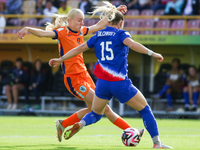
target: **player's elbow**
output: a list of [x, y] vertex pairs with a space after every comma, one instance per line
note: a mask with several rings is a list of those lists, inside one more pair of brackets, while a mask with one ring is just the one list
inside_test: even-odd
[[39, 32], [37, 35], [39, 37], [43, 37], [43, 34]]

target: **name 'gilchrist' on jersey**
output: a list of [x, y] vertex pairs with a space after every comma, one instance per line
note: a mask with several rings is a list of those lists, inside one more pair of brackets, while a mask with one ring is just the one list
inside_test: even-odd
[[89, 48], [95, 48], [95, 54], [98, 59], [97, 63], [96, 63], [94, 72], [97, 77], [97, 78], [109, 81], [117, 81], [124, 80], [127, 76], [127, 58], [129, 50], [128, 46], [124, 45], [123, 43], [124, 39], [129, 38], [131, 38], [130, 34], [127, 31], [123, 30], [119, 30], [115, 28], [111, 27], [108, 27], [104, 29], [97, 32], [91, 39], [87, 41], [87, 44]]
[[98, 36], [114, 36], [116, 33], [115, 32], [103, 31], [104, 32], [100, 31], [98, 32]]

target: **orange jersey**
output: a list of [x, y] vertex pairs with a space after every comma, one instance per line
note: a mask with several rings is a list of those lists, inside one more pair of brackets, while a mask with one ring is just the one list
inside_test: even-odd
[[[73, 31], [72, 30], [68, 28], [69, 30], [68, 34], [67, 31], [66, 27], [59, 28], [55, 30], [52, 30], [55, 32], [56, 36], [54, 39], [57, 39], [59, 44], [59, 53], [60, 57], [61, 57], [67, 53], [67, 52], [76, 47], [84, 43], [84, 36], [87, 35], [88, 31], [88, 28], [84, 26], [85, 27], [82, 27], [81, 31], [77, 32]], [[66, 60], [61, 64], [64, 74], [77, 74], [85, 71], [86, 69], [83, 59], [83, 57], [82, 53], [81, 53], [77, 55], [67, 60]]]

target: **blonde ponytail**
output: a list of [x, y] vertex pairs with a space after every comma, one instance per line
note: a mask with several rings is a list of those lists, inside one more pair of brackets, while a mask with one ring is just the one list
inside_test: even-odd
[[92, 12], [90, 12], [92, 15], [93, 16], [98, 13], [101, 12], [100, 17], [100, 19], [104, 18], [105, 16], [109, 15], [108, 17], [108, 21], [111, 21], [115, 19], [115, 15], [118, 11], [116, 7], [109, 2], [108, 1], [104, 1], [102, 2], [106, 5], [93, 7], [96, 9]]
[[54, 14], [53, 16], [57, 17], [55, 21], [55, 24], [49, 23], [51, 22], [46, 22], [46, 23], [45, 26], [46, 24], [46, 29], [44, 30], [48, 31], [52, 31], [58, 28], [62, 27], [67, 26], [67, 15], [62, 15]]
[[[84, 15], [83, 12], [79, 9], [72, 9], [67, 13], [69, 14], [63, 15], [59, 14], [55, 14], [52, 16], [57, 17], [55, 21], [55, 24], [49, 23], [51, 22], [46, 22], [46, 29], [44, 30], [48, 31], [52, 31], [61, 27], [66, 27], [68, 24], [68, 20], [69, 18], [72, 19], [79, 13], [82, 13], [84, 17]], [[68, 29], [67, 30], [68, 32]]]

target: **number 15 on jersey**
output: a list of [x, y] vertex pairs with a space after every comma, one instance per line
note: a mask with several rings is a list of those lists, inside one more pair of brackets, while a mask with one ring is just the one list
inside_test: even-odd
[[[101, 47], [101, 61], [109, 60], [113, 60], [114, 58], [114, 54], [112, 48], [109, 48], [109, 45], [112, 45], [112, 41], [105, 41], [107, 42], [102, 42], [100, 43]], [[105, 56], [104, 51], [105, 53], [105, 50], [110, 53], [110, 56], [108, 55]]]

